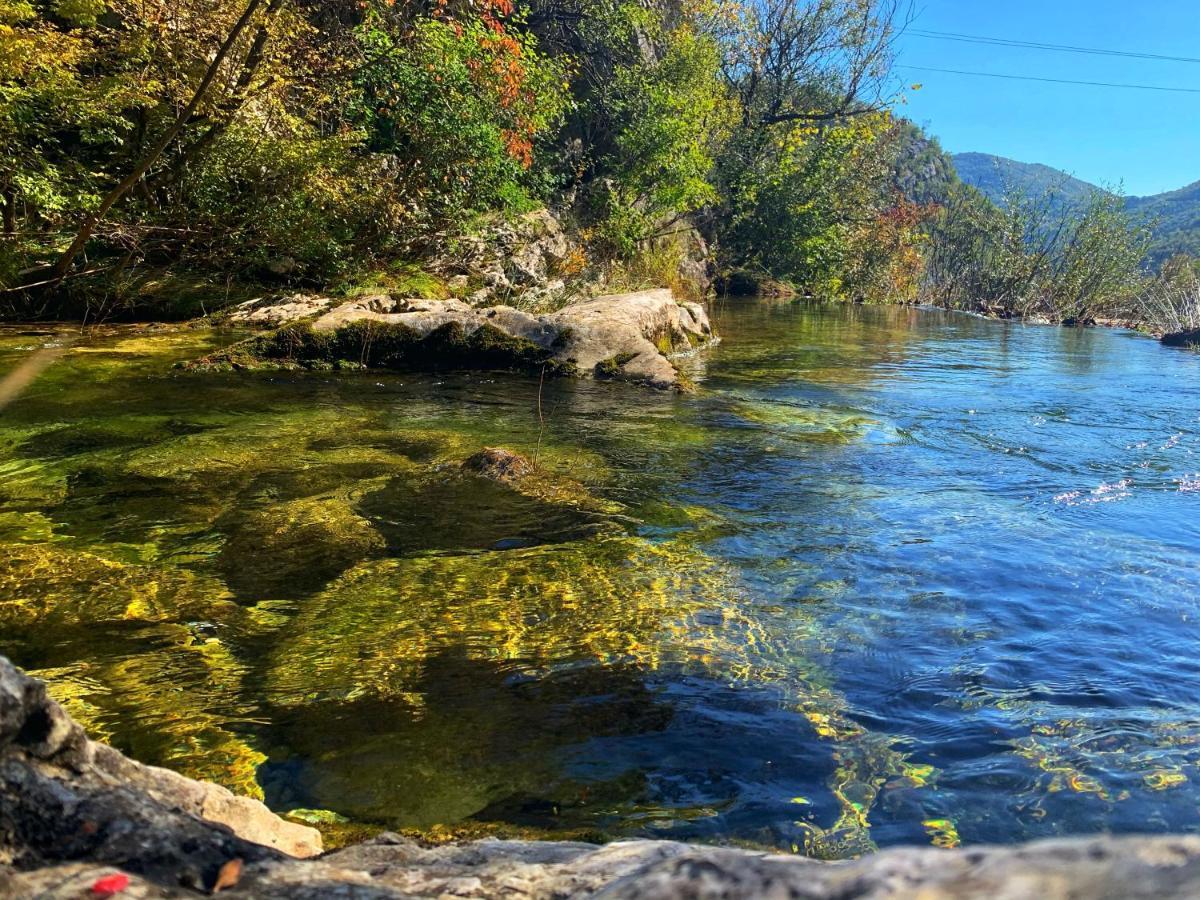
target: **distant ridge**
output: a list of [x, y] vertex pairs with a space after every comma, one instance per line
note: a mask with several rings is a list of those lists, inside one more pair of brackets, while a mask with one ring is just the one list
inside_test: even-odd
[[1052, 167], [1036, 163], [1025, 163], [1003, 157], [980, 153], [961, 153], [952, 155], [952, 160], [961, 180], [977, 188], [994, 202], [1002, 202], [1006, 189], [1012, 186], [1035, 196], [1053, 188], [1066, 203], [1085, 201], [1098, 187]]
[[[1027, 163], [989, 154], [972, 152], [955, 154], [951, 157], [960, 179], [978, 189], [994, 202], [1001, 203], [1008, 186], [1036, 195], [1054, 188], [1063, 204], [1074, 205], [1085, 202], [1092, 192], [1103, 188], [1074, 177], [1065, 172], [1043, 164]], [[1126, 198], [1127, 208], [1136, 215], [1158, 220], [1150, 253], [1151, 261], [1158, 263], [1180, 252], [1200, 256], [1200, 180], [1181, 189], [1152, 196]]]

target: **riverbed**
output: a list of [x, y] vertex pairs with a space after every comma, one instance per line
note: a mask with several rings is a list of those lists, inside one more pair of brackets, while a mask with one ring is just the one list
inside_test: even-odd
[[[833, 858], [891, 844], [1008, 842], [1064, 833], [1200, 831], [1200, 356], [1117, 330], [1039, 328], [916, 309], [723, 301], [713, 312], [722, 343], [680, 363], [698, 392], [684, 397], [620, 384], [482, 374], [181, 373], [172, 366], [230, 343], [234, 336], [200, 329], [110, 330], [75, 338], [62, 328], [0, 330], [0, 372], [43, 347], [75, 341], [20, 400], [0, 413], [0, 651], [41, 678], [91, 732], [135, 757], [262, 797], [274, 809], [380, 827], [608, 838], [631, 835], [745, 843]], [[504, 447], [537, 459], [538, 475], [520, 486], [463, 474], [460, 463], [483, 447]]]

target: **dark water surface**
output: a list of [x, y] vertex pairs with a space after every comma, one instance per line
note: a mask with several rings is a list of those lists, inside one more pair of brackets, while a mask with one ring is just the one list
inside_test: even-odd
[[[1059, 833], [1200, 831], [1200, 358], [1123, 332], [1025, 327], [924, 311], [744, 303], [717, 311], [723, 344], [686, 364], [701, 393], [682, 399], [615, 384], [548, 383], [540, 450], [534, 382], [496, 375], [179, 375], [170, 366], [231, 338], [205, 332], [115, 333], [82, 341], [0, 418], [0, 649], [40, 676], [91, 730], [141, 759], [223, 782], [281, 809], [318, 809], [389, 828], [473, 824], [549, 832], [751, 841], [831, 857], [895, 843], [1007, 842]], [[538, 454], [544, 473], [515, 488], [460, 473], [461, 461], [485, 445]], [[61, 335], [0, 331], [0, 372]]]

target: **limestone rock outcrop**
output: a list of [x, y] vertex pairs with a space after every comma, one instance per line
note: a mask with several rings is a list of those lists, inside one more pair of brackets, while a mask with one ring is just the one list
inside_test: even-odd
[[[683, 384], [670, 356], [688, 353], [715, 340], [707, 314], [699, 303], [677, 302], [670, 289], [657, 289], [601, 297], [569, 305], [553, 313], [535, 314], [508, 306], [475, 307], [461, 300], [396, 299], [388, 295], [365, 296], [330, 306], [315, 318], [242, 343], [192, 365], [198, 368], [228, 367], [245, 368], [271, 364], [304, 367], [356, 364], [387, 368], [444, 368], [509, 369], [537, 372], [549, 366], [550, 374], [574, 373], [582, 376], [626, 380], [661, 389], [679, 388]], [[255, 316], [268, 315], [261, 305], [252, 311]]]

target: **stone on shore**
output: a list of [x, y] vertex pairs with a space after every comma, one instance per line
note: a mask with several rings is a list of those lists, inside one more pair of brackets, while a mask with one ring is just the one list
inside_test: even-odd
[[[567, 306], [554, 313], [535, 314], [507, 306], [476, 308], [460, 300], [395, 299], [385, 295], [358, 298], [299, 317], [299, 321], [273, 318], [262, 304], [237, 309], [230, 317], [231, 323], [286, 322], [281, 330], [234, 346], [224, 352], [192, 364], [192, 368], [253, 368], [260, 365], [303, 368], [350, 367], [413, 369], [506, 369], [533, 373], [621, 379], [661, 389], [680, 389], [683, 383], [670, 358], [712, 342], [714, 332], [701, 304], [677, 302], [670, 290], [660, 289], [601, 297]], [[315, 304], [306, 307], [291, 297], [288, 308], [318, 309]]]
[[281, 819], [256, 800], [237, 796], [224, 788], [129, 760], [111, 747], [90, 741], [80, 726], [48, 694], [44, 684], [23, 674], [0, 656], [0, 864], [26, 870], [64, 862], [93, 862], [140, 874], [164, 884], [206, 889], [222, 864], [235, 857], [250, 862], [318, 855], [322, 848], [319, 831]]

